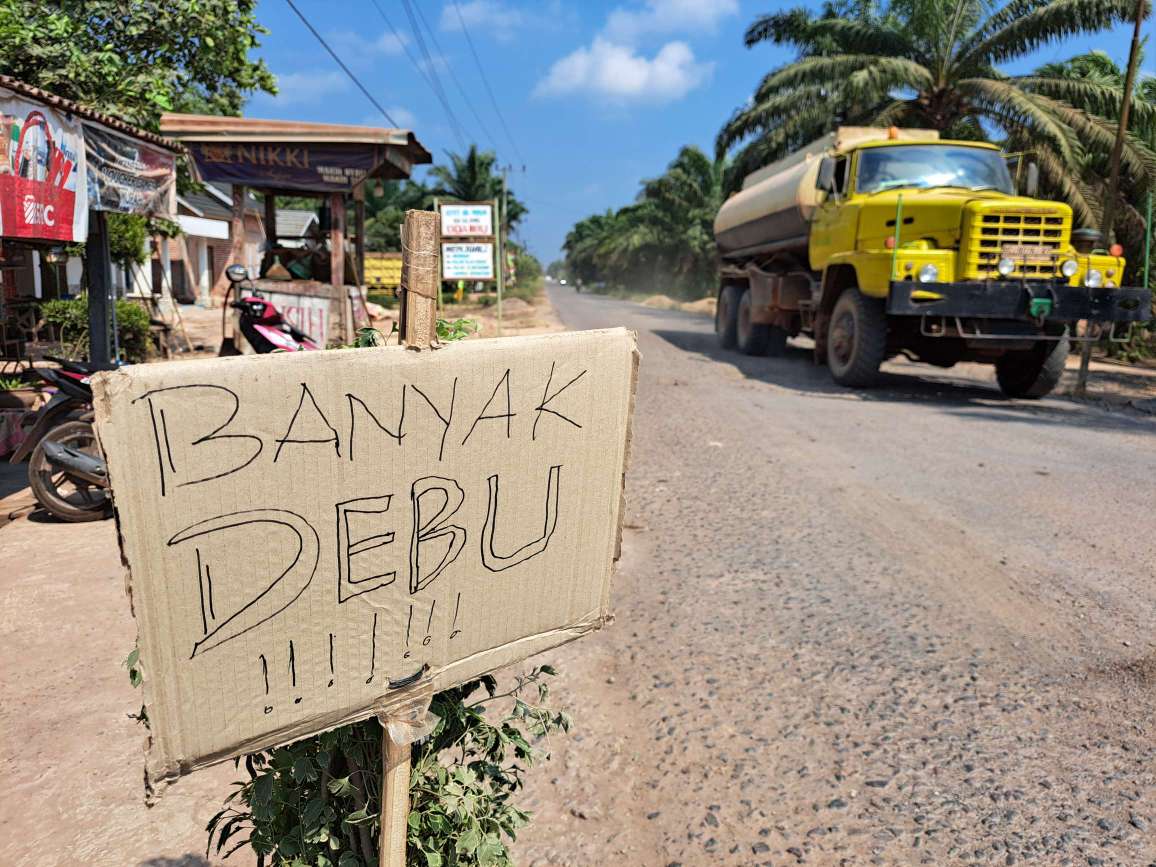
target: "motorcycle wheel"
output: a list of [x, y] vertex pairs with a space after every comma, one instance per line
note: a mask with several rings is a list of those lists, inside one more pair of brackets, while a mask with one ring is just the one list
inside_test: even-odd
[[65, 422], [49, 430], [35, 448], [30, 458], [28, 475], [31, 488], [39, 504], [52, 515], [67, 522], [85, 522], [103, 519], [111, 514], [109, 497], [107, 491], [84, 480], [74, 478], [67, 473], [54, 467], [46, 458], [43, 447], [44, 442], [51, 441], [63, 444], [95, 456], [100, 455], [93, 426], [87, 422], [73, 420]]

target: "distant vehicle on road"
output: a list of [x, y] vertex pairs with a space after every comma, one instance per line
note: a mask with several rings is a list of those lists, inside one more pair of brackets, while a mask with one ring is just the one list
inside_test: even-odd
[[[1042, 397], [1060, 381], [1074, 322], [1125, 323], [1150, 318], [1150, 292], [1120, 287], [1125, 265], [1119, 245], [1100, 250], [1098, 232], [1072, 229], [1072, 211], [1068, 205], [1017, 195], [1004, 157], [996, 146], [978, 142], [940, 140], [937, 131], [845, 127], [746, 177], [741, 191], [725, 201], [713, 225], [722, 263], [715, 328], [722, 345], [751, 354], [782, 354], [788, 336], [804, 333], [814, 336], [816, 361], [826, 362], [835, 381], [854, 388], [872, 385], [884, 360], [900, 354], [945, 368], [965, 360], [995, 364], [1000, 389], [1011, 397]], [[1035, 167], [1028, 166], [1028, 193], [1033, 193]]]

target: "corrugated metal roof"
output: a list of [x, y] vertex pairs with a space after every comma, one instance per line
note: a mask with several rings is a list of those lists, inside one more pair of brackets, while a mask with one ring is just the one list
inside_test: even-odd
[[279, 237], [304, 237], [311, 224], [319, 222], [317, 214], [312, 211], [300, 209], [291, 209], [277, 208], [277, 233]]
[[182, 141], [214, 141], [224, 139], [237, 142], [311, 142], [333, 144], [370, 144], [387, 145], [401, 149], [413, 164], [426, 164], [432, 162], [431, 155], [410, 130], [296, 121], [167, 113], [161, 117], [160, 125], [163, 132]]
[[185, 150], [179, 143], [154, 133], [129, 124], [118, 119], [85, 107], [77, 103], [28, 84], [6, 75], [0, 74], [0, 86], [20, 95], [53, 107], [86, 120], [106, 126], [124, 134], [152, 144], [178, 154], [184, 154]]

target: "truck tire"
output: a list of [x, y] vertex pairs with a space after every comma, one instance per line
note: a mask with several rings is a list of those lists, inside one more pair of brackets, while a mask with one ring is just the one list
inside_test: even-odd
[[790, 333], [785, 329], [776, 325], [768, 325], [769, 333], [766, 354], [771, 357], [782, 357], [786, 352], [787, 343]]
[[751, 321], [751, 292], [749, 287], [743, 290], [738, 305], [738, 311], [736, 329], [737, 346], [741, 352], [747, 355], [757, 356], [767, 354], [770, 338], [770, 326], [765, 324], [756, 324]]
[[716, 308], [715, 329], [721, 347], [725, 349], [733, 349], [737, 344], [738, 311], [742, 288], [733, 284], [728, 284], [721, 287]]
[[869, 387], [877, 382], [880, 367], [886, 355], [887, 343], [887, 320], [882, 300], [867, 298], [853, 286], [844, 290], [837, 300], [830, 317], [827, 335], [827, 360], [833, 379], [841, 385], [852, 387]]
[[1050, 393], [1060, 381], [1070, 349], [1069, 339], [1066, 333], [1059, 341], [1040, 341], [1032, 349], [1007, 353], [996, 361], [996, 375], [999, 386], [1004, 395], [1016, 398], [1039, 399]]

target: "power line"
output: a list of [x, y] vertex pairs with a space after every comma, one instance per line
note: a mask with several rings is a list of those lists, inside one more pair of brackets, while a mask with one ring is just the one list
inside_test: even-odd
[[451, 0], [464, 35], [492, 105], [506, 136], [509, 140], [514, 151], [520, 162], [526, 163], [512, 135], [499, 106], [467, 27], [459, 5], [458, 0]]
[[423, 79], [433, 92], [446, 114], [447, 119], [455, 130], [455, 134], [461, 139], [460, 126], [452, 109], [437, 84], [426, 69], [426, 65], [419, 61], [410, 50], [408, 43], [377, 0], [370, 0], [373, 4], [402, 49], [412, 65], [421, 75]]
[[286, 0], [289, 6], [295, 13], [346, 74], [356, 85], [366, 97], [382, 114], [390, 125], [396, 129], [399, 125], [373, 96], [317, 31], [295, 4], [292, 0]]
[[466, 145], [461, 126], [451, 108], [432, 58], [421, 32], [420, 26], [417, 21], [410, 0], [402, 0], [402, 4], [420, 51], [425, 60], [429, 75], [431, 76], [440, 100], [450, 115], [453, 124], [460, 144], [464, 149]]
[[438, 54], [446, 58], [446, 69], [463, 101], [477, 122], [481, 130], [496, 150], [498, 146], [495, 138], [490, 131], [470, 98], [466, 92], [454, 70], [453, 65], [448, 56], [442, 49], [433, 30], [426, 19], [419, 3], [415, 5], [417, 14], [431, 39]]

